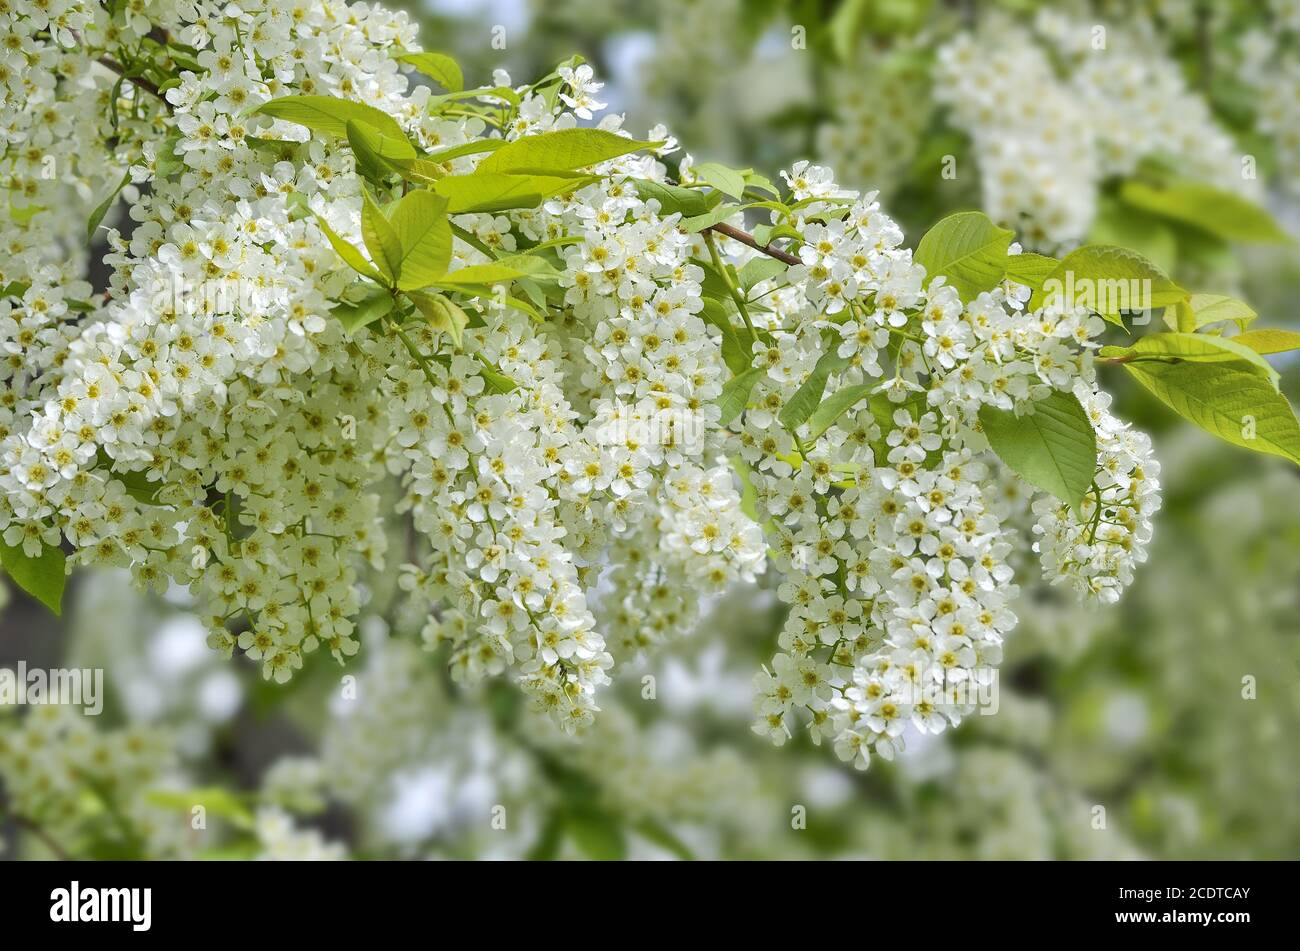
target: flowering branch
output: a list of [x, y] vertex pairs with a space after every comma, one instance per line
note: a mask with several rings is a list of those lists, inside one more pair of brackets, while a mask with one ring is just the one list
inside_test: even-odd
[[761, 244], [750, 234], [727, 224], [719, 223], [704, 229], [728, 237], [789, 265], [796, 265], [801, 263], [799, 257], [779, 249], [770, 244], [765, 245]]
[[98, 58], [98, 62], [130, 82], [137, 87], [149, 93], [155, 97], [171, 112], [173, 107], [164, 97], [156, 84], [142, 76], [129, 76], [124, 67], [109, 56], [105, 55]]

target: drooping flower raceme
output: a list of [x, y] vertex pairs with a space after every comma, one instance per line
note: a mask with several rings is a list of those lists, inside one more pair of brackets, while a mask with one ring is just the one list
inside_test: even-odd
[[[415, 609], [427, 612], [424, 642], [447, 651], [454, 676], [469, 681], [509, 672], [539, 706], [572, 731], [591, 721], [614, 662], [691, 628], [702, 598], [776, 567], [789, 611], [778, 654], [760, 679], [756, 729], [782, 740], [804, 710], [814, 733], [860, 764], [898, 749], [906, 723], [935, 732], [972, 710], [1013, 624], [1010, 550], [1021, 542], [998, 487], [1008, 480], [981, 431], [987, 408], [1022, 416], [1065, 394], [1087, 409], [1099, 443], [1097, 476], [1080, 504], [1036, 498], [1036, 543], [1049, 576], [1107, 600], [1142, 558], [1158, 488], [1148, 443], [1110, 415], [1091, 366], [1100, 321], [1069, 303], [1037, 301], [1010, 279], [968, 294], [917, 264], [893, 221], [822, 167], [797, 162], [777, 185], [755, 178], [744, 185], [773, 195], [768, 236], [756, 241], [686, 155], [669, 178], [677, 144], [663, 128], [634, 141], [614, 116], [580, 128], [600, 107], [600, 82], [578, 62], [526, 86], [499, 72], [485, 89], [442, 96], [408, 78], [411, 66], [456, 85], [434, 54], [420, 56], [406, 16], [332, 0], [290, 10], [273, 4], [157, 3], [115, 12], [73, 2], [57, 12], [20, 0], [2, 14], [13, 37], [0, 122], [12, 191], [0, 326], [9, 356], [3, 380], [0, 519], [7, 550], [48, 561], [66, 544], [74, 564], [126, 566], [141, 585], [187, 584], [199, 598], [213, 648], [259, 660], [266, 676], [284, 682], [322, 647], [342, 663], [356, 652], [362, 572], [396, 565]], [[108, 288], [93, 298], [68, 225], [125, 174], [126, 227], [108, 217]], [[410, 528], [404, 552], [387, 551], [391, 488]], [[59, 175], [39, 174], [48, 154]]]

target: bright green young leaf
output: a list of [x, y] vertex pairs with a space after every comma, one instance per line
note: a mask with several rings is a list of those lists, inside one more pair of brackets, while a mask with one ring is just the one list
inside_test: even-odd
[[447, 162], [466, 155], [477, 154], [495, 151], [506, 144], [504, 140], [496, 139], [480, 139], [428, 153], [424, 158], [425, 161], [438, 163]]
[[788, 266], [779, 260], [765, 256], [756, 256], [741, 267], [738, 276], [740, 287], [747, 293], [761, 282], [772, 279], [785, 272]]
[[575, 128], [558, 130], [517, 139], [498, 149], [480, 163], [480, 172], [547, 174], [582, 169], [628, 153], [651, 147], [658, 143], [636, 140], [603, 130], [591, 128]]
[[732, 204], [720, 204], [712, 210], [701, 215], [683, 219], [680, 225], [689, 233], [698, 233], [728, 219], [733, 216], [740, 210], [739, 206]]
[[461, 346], [463, 329], [468, 323], [468, 317], [462, 309], [443, 295], [414, 290], [406, 292], [406, 296], [413, 302], [423, 317], [434, 329], [447, 333], [457, 347]]
[[490, 367], [483, 366], [479, 368], [479, 372], [485, 382], [486, 389], [491, 392], [503, 394], [508, 393], [518, 388], [518, 384], [507, 376]]
[[739, 376], [751, 367], [753, 360], [752, 346], [753, 340], [747, 328], [734, 326], [730, 316], [731, 310], [735, 306], [729, 301], [724, 302], [713, 298], [705, 298], [700, 317], [717, 328], [722, 335], [721, 354], [724, 362], [734, 376]]
[[1269, 380], [1252, 366], [1241, 361], [1205, 362], [1180, 362], [1140, 361], [1123, 365], [1125, 370], [1146, 389], [1180, 415], [1214, 435], [1232, 444], [1259, 452], [1280, 456], [1300, 464], [1300, 424], [1285, 397], [1274, 389]]
[[642, 201], [657, 200], [660, 206], [659, 215], [664, 218], [679, 212], [685, 219], [702, 216], [713, 209], [722, 199], [722, 194], [717, 191], [685, 188], [680, 186], [664, 184], [643, 179], [629, 179]]
[[373, 180], [377, 180], [389, 174], [398, 173], [417, 158], [416, 150], [405, 137], [395, 138], [377, 130], [368, 124], [350, 119], [346, 124], [347, 138], [356, 159], [358, 168], [364, 175]]
[[869, 399], [874, 388], [873, 384], [866, 383], [852, 385], [842, 388], [824, 400], [812, 415], [808, 423], [809, 429], [809, 438], [816, 439], [828, 430], [850, 408], [864, 399]]
[[757, 381], [764, 373], [763, 367], [755, 367], [733, 377], [724, 384], [717, 402], [721, 409], [720, 423], [724, 426], [730, 423], [746, 408], [750, 394]]
[[942, 219], [921, 238], [915, 253], [915, 261], [924, 266], [929, 277], [944, 275], [964, 301], [970, 301], [980, 293], [995, 288], [1004, 278], [1008, 264], [1008, 250], [1014, 232], [996, 226], [987, 216], [979, 212], [961, 212]]
[[390, 138], [401, 139], [405, 137], [400, 126], [393, 117], [371, 106], [333, 96], [294, 95], [274, 99], [257, 107], [252, 112], [292, 122], [329, 135], [346, 138], [348, 120], [367, 124]]
[[697, 177], [725, 194], [738, 201], [742, 198], [745, 187], [745, 180], [744, 173], [716, 162], [704, 162], [694, 167], [693, 171]]
[[780, 192], [776, 185], [767, 177], [750, 170], [744, 174], [744, 182], [747, 188], [752, 191], [763, 191], [775, 196], [779, 196]]
[[778, 414], [779, 421], [791, 433], [811, 417], [821, 402], [826, 383], [831, 373], [843, 369], [849, 362], [848, 358], [841, 358], [833, 348], [821, 356], [816, 363], [812, 372]]
[[181, 137], [180, 129], [174, 129], [158, 144], [155, 156], [155, 167], [154, 176], [155, 180], [167, 179], [184, 167], [184, 156], [175, 152]]
[[88, 241], [93, 240], [95, 231], [117, 199], [121, 191], [130, 180], [130, 173], [129, 168], [118, 183], [106, 197], [92, 212], [87, 224], [86, 235]]
[[1012, 411], [985, 406], [978, 412], [981, 426], [993, 450], [1006, 465], [1028, 482], [1066, 502], [1077, 511], [1094, 478], [1097, 462], [1096, 437], [1086, 412], [1073, 394], [1054, 390], [1048, 397], [1033, 404], [1034, 412], [1018, 416]]
[[509, 87], [479, 87], [473, 89], [451, 92], [438, 96], [430, 97], [427, 106], [430, 115], [440, 114], [448, 105], [472, 99], [495, 100], [507, 103], [517, 108], [522, 101], [519, 93]]
[[1276, 390], [1279, 375], [1259, 353], [1235, 340], [1212, 335], [1181, 332], [1147, 334], [1130, 347], [1103, 347], [1099, 355], [1104, 358], [1115, 359], [1125, 363], [1147, 361], [1182, 361], [1205, 362], [1239, 361], [1252, 365], [1257, 373], [1267, 378]]
[[1030, 252], [1025, 252], [1017, 255], [1008, 255], [1006, 262], [1006, 277], [1034, 291], [1041, 290], [1043, 283], [1059, 266], [1059, 261], [1054, 258]]
[[1163, 217], [1194, 226], [1223, 239], [1235, 241], [1277, 243], [1289, 243], [1291, 238], [1265, 209], [1234, 193], [1196, 182], [1176, 181], [1158, 185], [1135, 180], [1124, 182], [1119, 195], [1125, 203]]
[[362, 188], [363, 205], [361, 219], [363, 239], [375, 265], [391, 286], [400, 275], [402, 256], [402, 245], [394, 228], [367, 189]]
[[354, 270], [377, 283], [382, 283], [382, 277], [366, 259], [357, 247], [341, 237], [332, 229], [324, 218], [317, 213], [316, 219], [319, 226], [325, 234], [331, 245], [343, 260]]
[[332, 309], [331, 314], [342, 323], [345, 331], [350, 338], [360, 329], [380, 319], [392, 310], [394, 303], [392, 296], [382, 289], [377, 289], [372, 293], [356, 303], [346, 302], [338, 304]]
[[455, 93], [463, 90], [464, 83], [461, 69], [454, 59], [444, 54], [435, 52], [406, 53], [395, 58], [399, 61], [412, 66], [421, 73], [438, 83], [449, 92]]
[[495, 261], [463, 267], [445, 274], [436, 282], [442, 285], [488, 285], [510, 281], [523, 277], [538, 277], [547, 276], [553, 272], [551, 265], [542, 258], [527, 254], [520, 254], [504, 257]]
[[448, 199], [448, 213], [492, 212], [511, 209], [535, 207], [547, 198], [582, 187], [594, 180], [590, 177], [580, 177], [522, 174], [488, 173], [478, 171], [469, 175], [443, 177], [433, 185], [434, 191]]
[[1300, 349], [1300, 333], [1282, 329], [1263, 328], [1239, 334], [1229, 339], [1234, 343], [1249, 348], [1257, 353], [1264, 354], [1277, 353]]
[[1101, 245], [1087, 245], [1066, 255], [1057, 268], [1043, 283], [1043, 293], [1049, 300], [1056, 296], [1062, 296], [1070, 302], [1088, 309], [1115, 323], [1121, 323], [1121, 312], [1148, 310], [1175, 305], [1187, 299], [1189, 295], [1149, 260], [1137, 252], [1124, 248]]
[[0, 562], [17, 585], [47, 606], [56, 615], [61, 615], [61, 601], [66, 581], [66, 557], [58, 546], [45, 545], [37, 557], [28, 557], [21, 546], [10, 546], [0, 537]]
[[431, 284], [446, 273], [452, 250], [452, 234], [447, 215], [447, 199], [428, 190], [416, 189], [401, 198], [392, 209], [389, 220], [397, 237], [400, 248], [400, 275], [397, 285], [401, 290], [415, 289]]
[[1191, 330], [1196, 330], [1209, 325], [1226, 321], [1234, 321], [1242, 331], [1258, 317], [1256, 311], [1243, 301], [1227, 296], [1211, 294], [1192, 294], [1188, 302], [1193, 318]]
[[150, 805], [185, 813], [187, 818], [195, 806], [202, 806], [208, 814], [229, 820], [239, 828], [252, 828], [253, 818], [251, 811], [237, 796], [228, 790], [218, 787], [208, 787], [186, 790], [150, 790], [145, 793], [145, 799]]

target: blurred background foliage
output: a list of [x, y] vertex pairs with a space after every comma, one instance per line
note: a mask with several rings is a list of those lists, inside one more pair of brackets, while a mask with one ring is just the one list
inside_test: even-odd
[[[363, 651], [343, 670], [310, 669], [285, 686], [262, 681], [254, 663], [225, 663], [207, 649], [184, 590], [150, 597], [111, 574], [76, 576], [61, 622], [13, 592], [0, 619], [0, 665], [105, 667], [108, 705], [98, 720], [49, 709], [0, 714], [0, 770], [5, 857], [442, 857], [1293, 858], [1300, 854], [1300, 474], [1281, 460], [1239, 452], [1180, 422], [1112, 373], [1119, 414], [1154, 434], [1166, 496], [1150, 560], [1117, 608], [1085, 611], [1022, 569], [1021, 624], [1009, 642], [998, 711], [937, 737], [914, 737], [902, 758], [859, 774], [801, 736], [778, 751], [750, 732], [752, 673], [774, 648], [782, 611], [767, 583], [729, 592], [659, 654], [624, 665], [590, 737], [572, 743], [529, 715], [508, 682], [468, 691], [449, 680], [444, 658], [424, 651], [391, 572], [370, 578]], [[1014, 42], [1046, 13], [1094, 26], [1172, 76], [1258, 175], [1246, 193], [1294, 235], [1300, 228], [1300, 122], [1280, 121], [1277, 103], [1300, 102], [1299, 2], [941, 2], [937, 0], [409, 0], [424, 46], [456, 55], [470, 83], [490, 84], [498, 68], [522, 82], [577, 52], [608, 82], [604, 98], [637, 132], [663, 121], [692, 155], [774, 173], [802, 157], [833, 164], [846, 186], [877, 189], [913, 240], [942, 215], [989, 199], [979, 137], [935, 91], [939, 50], [961, 35]], [[1129, 172], [1099, 174], [1082, 200], [1093, 212], [1087, 238], [1144, 248], [1192, 289], [1240, 295], [1268, 326], [1299, 328], [1300, 256], [1294, 243], [1235, 241], [1232, 214], [1160, 215], [1125, 201], [1127, 183], [1191, 174], [1197, 155], [1162, 153], [1169, 136], [1136, 127], [1112, 134], [1153, 137], [1154, 145]], [[1275, 359], [1293, 403], [1300, 397], [1298, 361]], [[1072, 67], [1058, 50], [1048, 57], [1062, 76]], [[193, 804], [205, 806], [206, 828], [194, 829]]]

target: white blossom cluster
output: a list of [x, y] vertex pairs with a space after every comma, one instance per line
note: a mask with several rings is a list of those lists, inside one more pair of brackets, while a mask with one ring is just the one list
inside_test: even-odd
[[[116, 11], [71, 4], [53, 31], [48, 6], [16, 0], [4, 15], [24, 54], [71, 78], [35, 93], [11, 70], [1, 108], [11, 117], [33, 102], [99, 114], [77, 155], [106, 150], [145, 188], [126, 191], [131, 232], [109, 231], [107, 295], [71, 308], [65, 295], [89, 293], [68, 273], [30, 261], [31, 287], [3, 289], [3, 340], [10, 353], [0, 454], [0, 530], [31, 557], [66, 541], [75, 563], [128, 567], [140, 585], [187, 584], [198, 598], [215, 649], [243, 652], [281, 683], [323, 646], [341, 663], [357, 651], [358, 567], [386, 565], [380, 485], [395, 480], [412, 527], [401, 575], [432, 649], [446, 645], [454, 678], [469, 683], [510, 670], [538, 707], [569, 731], [590, 723], [614, 659], [690, 628], [700, 598], [762, 573], [770, 553], [792, 609], [772, 671], [761, 676], [760, 730], [784, 738], [794, 707], [811, 710], [813, 731], [864, 767], [871, 750], [891, 756], [906, 722], [937, 732], [973, 706], [955, 694], [989, 675], [1011, 625], [1010, 543], [974, 413], [984, 404], [1023, 413], [1055, 389], [1086, 397], [1107, 451], [1088, 513], [1040, 510], [1044, 564], [1085, 591], [1108, 597], [1142, 556], [1156, 483], [1145, 444], [1111, 420], [1095, 392], [1089, 352], [1100, 323], [1081, 312], [1027, 311], [1025, 289], [1007, 285], [966, 304], [940, 277], [930, 283], [877, 203], [840, 188], [828, 169], [799, 162], [783, 175], [803, 238], [800, 264], [754, 288], [754, 323], [739, 305], [760, 379], [742, 416], [724, 428], [719, 400], [733, 375], [721, 329], [705, 317], [705, 258], [742, 265], [757, 252], [736, 242], [693, 234], [633, 181], [665, 182], [673, 139], [654, 128], [654, 150], [601, 162], [597, 180], [531, 210], [456, 215], [452, 271], [540, 241], [558, 249], [561, 272], [544, 322], [502, 298], [477, 298], [459, 346], [428, 322], [382, 322], [348, 336], [329, 312], [361, 286], [317, 222], [356, 242], [364, 187], [345, 144], [249, 110], [287, 93], [331, 95], [381, 108], [424, 150], [455, 146], [492, 134], [481, 115], [431, 110], [428, 86], [411, 87], [393, 56], [416, 47], [405, 15], [332, 0], [292, 9], [268, 3], [154, 2]], [[562, 66], [554, 97], [522, 85], [503, 136], [515, 139], [573, 127], [603, 107], [590, 67]], [[819, 373], [826, 393], [865, 384], [875, 396], [819, 430], [781, 425], [783, 411]], [[188, 50], [165, 89], [116, 79], [108, 64], [145, 56], [161, 37]], [[9, 215], [16, 242], [48, 239], [39, 216]], [[40, 142], [40, 126], [10, 118], [4, 128], [14, 143]], [[470, 173], [483, 156], [471, 151], [445, 162], [446, 171]], [[910, 696], [937, 676], [948, 693], [936, 701]], [[747, 500], [732, 461], [750, 471]]]
[[1295, 51], [1300, 40], [1300, 3], [1275, 0], [1269, 7], [1278, 23], [1276, 31], [1252, 30], [1242, 35], [1239, 42], [1240, 74], [1256, 96], [1259, 130], [1272, 138], [1278, 182], [1292, 194], [1300, 193], [1300, 55]]
[[[998, 513], [1009, 508], [997, 481], [990, 479], [976, 414], [981, 406], [1032, 413], [1034, 402], [1057, 390], [1084, 395], [1100, 442], [1098, 473], [1080, 514], [1061, 504], [1036, 503], [1046, 575], [1069, 577], [1080, 592], [1108, 599], [1143, 557], [1158, 485], [1149, 445], [1111, 417], [1096, 392], [1091, 353], [1102, 320], [1054, 302], [1026, 312], [1027, 289], [1009, 283], [964, 305], [955, 289], [937, 278], [923, 291], [924, 269], [913, 262], [896, 225], [881, 213], [872, 193], [850, 205], [845, 220], [806, 224], [797, 284], [769, 295], [753, 363], [765, 369], [743, 420], [732, 426], [783, 581], [778, 595], [791, 606], [772, 665], [757, 677], [757, 731], [782, 744], [802, 716], [816, 741], [829, 736], [842, 757], [865, 769], [872, 752], [891, 759], [909, 722], [923, 732], [940, 732], [975, 709], [1000, 660], [1003, 640], [1015, 623], [1009, 554], [1016, 537]], [[791, 432], [780, 424], [782, 412], [831, 356], [827, 394], [858, 385], [860, 397], [830, 426], [805, 423]], [[813, 182], [828, 204], [842, 195], [823, 169], [797, 167], [789, 176], [797, 191]]]
[[818, 154], [846, 180], [870, 182], [885, 199], [892, 194], [916, 154], [923, 133], [931, 117], [929, 90], [923, 72], [908, 60], [911, 50], [905, 49], [886, 57], [873, 58], [850, 69], [836, 70], [829, 77], [829, 99], [834, 111], [832, 119], [818, 128]]
[[1096, 213], [1096, 184], [1101, 174], [1097, 119], [1084, 108], [1075, 91], [1057, 75], [1052, 62], [1027, 29], [992, 18], [982, 21], [976, 30], [963, 32], [938, 49], [934, 70], [935, 100], [951, 107], [953, 122], [970, 136], [980, 175], [983, 208], [993, 219], [1021, 233], [1028, 247], [1047, 252], [1082, 241]]
[[[42, 831], [47, 843], [73, 843], [96, 827], [106, 839], [111, 834], [101, 827], [119, 822], [141, 840], [137, 846], [152, 857], [179, 857], [190, 851], [188, 818], [153, 803], [143, 794], [172, 782], [177, 767], [169, 736], [160, 730], [138, 725], [103, 731], [73, 706], [38, 705], [19, 718], [11, 708], [0, 719], [0, 776], [6, 795], [6, 810], [21, 822]], [[126, 851], [134, 846], [130, 840], [113, 841], [113, 846]]]
[[1137, 16], [1122, 24], [1099, 24], [1045, 8], [1039, 12], [1032, 31], [995, 16], [983, 19], [976, 29], [960, 33], [939, 49], [935, 69], [935, 99], [950, 106], [955, 123], [971, 136], [980, 170], [984, 209], [996, 220], [1021, 232], [1028, 246], [1048, 253], [1083, 243], [1096, 213], [1098, 186], [1103, 179], [1132, 174], [1147, 157], [1171, 163], [1181, 175], [1258, 200], [1258, 181], [1243, 172], [1242, 154], [1229, 133], [1217, 124], [1204, 97], [1189, 88], [1176, 61], [1163, 51], [1149, 20]]
[[1161, 48], [1161, 41], [1150, 20], [1140, 16], [1122, 25], [1100, 26], [1104, 33], [1104, 46], [1096, 49], [1098, 26], [1044, 9], [1037, 14], [1036, 31], [1062, 56], [1070, 85], [1096, 131], [1101, 175], [1128, 175], [1149, 155], [1172, 161], [1185, 176], [1250, 197], [1260, 196], [1257, 179], [1243, 175], [1241, 151], [1230, 134], [1217, 123], [1204, 96], [1189, 88], [1179, 64]]

